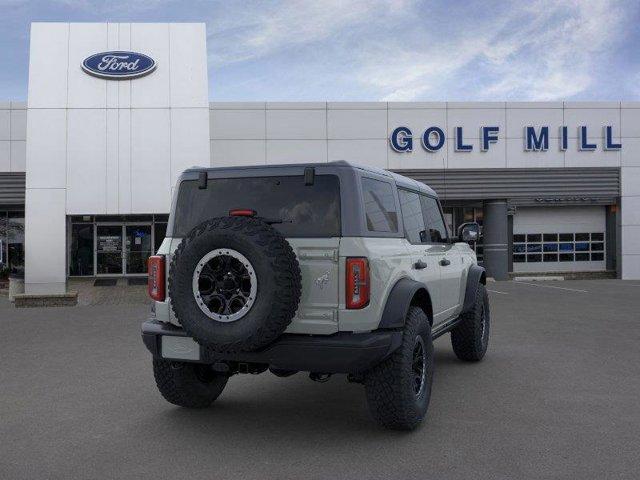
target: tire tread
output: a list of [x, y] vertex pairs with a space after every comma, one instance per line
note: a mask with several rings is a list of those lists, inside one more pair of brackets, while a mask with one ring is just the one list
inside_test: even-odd
[[[419, 425], [426, 413], [429, 401], [433, 368], [433, 349], [428, 319], [423, 310], [417, 307], [410, 307], [404, 329], [402, 345], [386, 359], [366, 373], [364, 382], [365, 386], [367, 401], [372, 416], [379, 424], [387, 428], [399, 430], [411, 430]], [[411, 370], [411, 363], [415, 338], [419, 334], [423, 335], [427, 357], [428, 378], [427, 382], [426, 401], [419, 406], [411, 387], [406, 383], [411, 380], [406, 376]]]
[[[460, 360], [472, 362], [479, 361], [483, 358], [487, 350], [488, 338], [490, 330], [490, 323], [488, 294], [484, 285], [478, 282], [475, 297], [475, 302], [471, 310], [462, 314], [462, 319], [458, 325], [451, 331], [451, 341], [454, 352]], [[486, 342], [482, 335], [482, 321], [483, 309], [486, 316], [485, 320], [486, 336]]]
[[[193, 228], [176, 249], [171, 262], [169, 281], [170, 298], [174, 298], [174, 292], [180, 288], [190, 287], [191, 279], [183, 275], [176, 278], [175, 272], [188, 247], [201, 235], [216, 230], [222, 233], [229, 232], [249, 237], [262, 248], [262, 252], [269, 258], [278, 288], [279, 294], [272, 304], [268, 322], [241, 339], [231, 342], [222, 343], [207, 335], [197, 323], [184, 318], [177, 312], [175, 302], [171, 302], [173, 310], [186, 332], [215, 352], [253, 351], [270, 343], [283, 333], [295, 315], [298, 307], [301, 294], [301, 274], [299, 264], [292, 247], [280, 233], [262, 220], [245, 217], [218, 217], [206, 221]], [[188, 285], [180, 284], [187, 281]]]

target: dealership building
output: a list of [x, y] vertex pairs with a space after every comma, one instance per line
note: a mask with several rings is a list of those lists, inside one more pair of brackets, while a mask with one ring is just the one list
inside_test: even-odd
[[31, 25], [28, 100], [0, 102], [0, 226], [1, 262], [7, 269], [24, 272], [27, 294], [64, 293], [69, 277], [144, 276], [146, 260], [164, 239], [173, 189], [181, 172], [188, 167], [345, 161], [392, 170], [426, 183], [439, 193], [450, 230], [469, 220], [483, 224], [483, 240], [474, 247], [491, 276], [502, 280], [514, 274], [560, 272], [615, 276], [625, 279], [640, 279], [640, 102], [210, 102], [205, 24], [95, 23], [35, 23]]

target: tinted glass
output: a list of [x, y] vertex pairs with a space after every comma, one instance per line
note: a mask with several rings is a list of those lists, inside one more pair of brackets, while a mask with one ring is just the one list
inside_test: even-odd
[[81, 276], [94, 274], [94, 266], [93, 262], [94, 256], [94, 228], [93, 224], [72, 224], [70, 255], [70, 266], [69, 271], [70, 275], [76, 275]]
[[426, 239], [425, 234], [426, 229], [421, 207], [420, 196], [416, 193], [400, 189], [399, 194], [402, 215], [406, 236], [409, 241], [414, 244], [421, 243]]
[[199, 189], [197, 181], [185, 181], [181, 183], [175, 214], [173, 236], [183, 237], [195, 226], [210, 218], [228, 216], [231, 209], [251, 209], [257, 211], [257, 216], [273, 220], [282, 220], [282, 223], [274, 223], [273, 227], [280, 231], [285, 237], [325, 237], [340, 236], [340, 194], [339, 179], [333, 175], [316, 175], [313, 185], [305, 186], [304, 176], [209, 179], [206, 189]]
[[166, 235], [167, 223], [154, 223], [154, 252], [158, 251]]
[[11, 272], [15, 273], [24, 272], [24, 257], [25, 251], [24, 247], [25, 235], [25, 223], [24, 212], [8, 212], [6, 235], [8, 259], [8, 265]]
[[7, 243], [6, 239], [7, 231], [6, 225], [7, 223], [6, 212], [0, 211], [0, 278], [9, 273], [6, 270], [8, 256], [7, 255]]
[[588, 251], [589, 249], [589, 243], [585, 242], [581, 242], [579, 243], [575, 243], [575, 250], [578, 251]]
[[393, 192], [393, 187], [388, 183], [363, 177], [362, 182], [366, 221], [368, 230], [372, 232], [398, 232], [398, 225], [396, 207]]
[[569, 251], [573, 251], [573, 244], [569, 243], [561, 243], [559, 246], [560, 251], [569, 252]]
[[428, 234], [428, 241], [435, 243], [442, 243], [447, 241], [448, 235], [437, 200], [431, 197], [421, 196], [422, 207]]

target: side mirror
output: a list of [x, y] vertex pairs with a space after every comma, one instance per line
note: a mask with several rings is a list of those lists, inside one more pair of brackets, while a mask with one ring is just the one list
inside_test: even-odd
[[458, 240], [464, 242], [469, 243], [473, 243], [477, 242], [480, 237], [480, 227], [478, 223], [472, 222], [467, 222], [469, 223], [464, 223], [458, 227], [457, 232]]

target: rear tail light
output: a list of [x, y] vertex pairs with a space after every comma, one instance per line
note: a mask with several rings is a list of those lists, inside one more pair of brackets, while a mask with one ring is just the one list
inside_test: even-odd
[[258, 214], [255, 210], [249, 209], [233, 209], [229, 211], [229, 216], [241, 216], [254, 217]]
[[360, 309], [365, 307], [369, 304], [370, 294], [370, 285], [369, 266], [367, 258], [361, 257], [346, 258], [346, 309]]
[[148, 293], [151, 298], [156, 301], [165, 301], [165, 257], [160, 255], [148, 257]]

